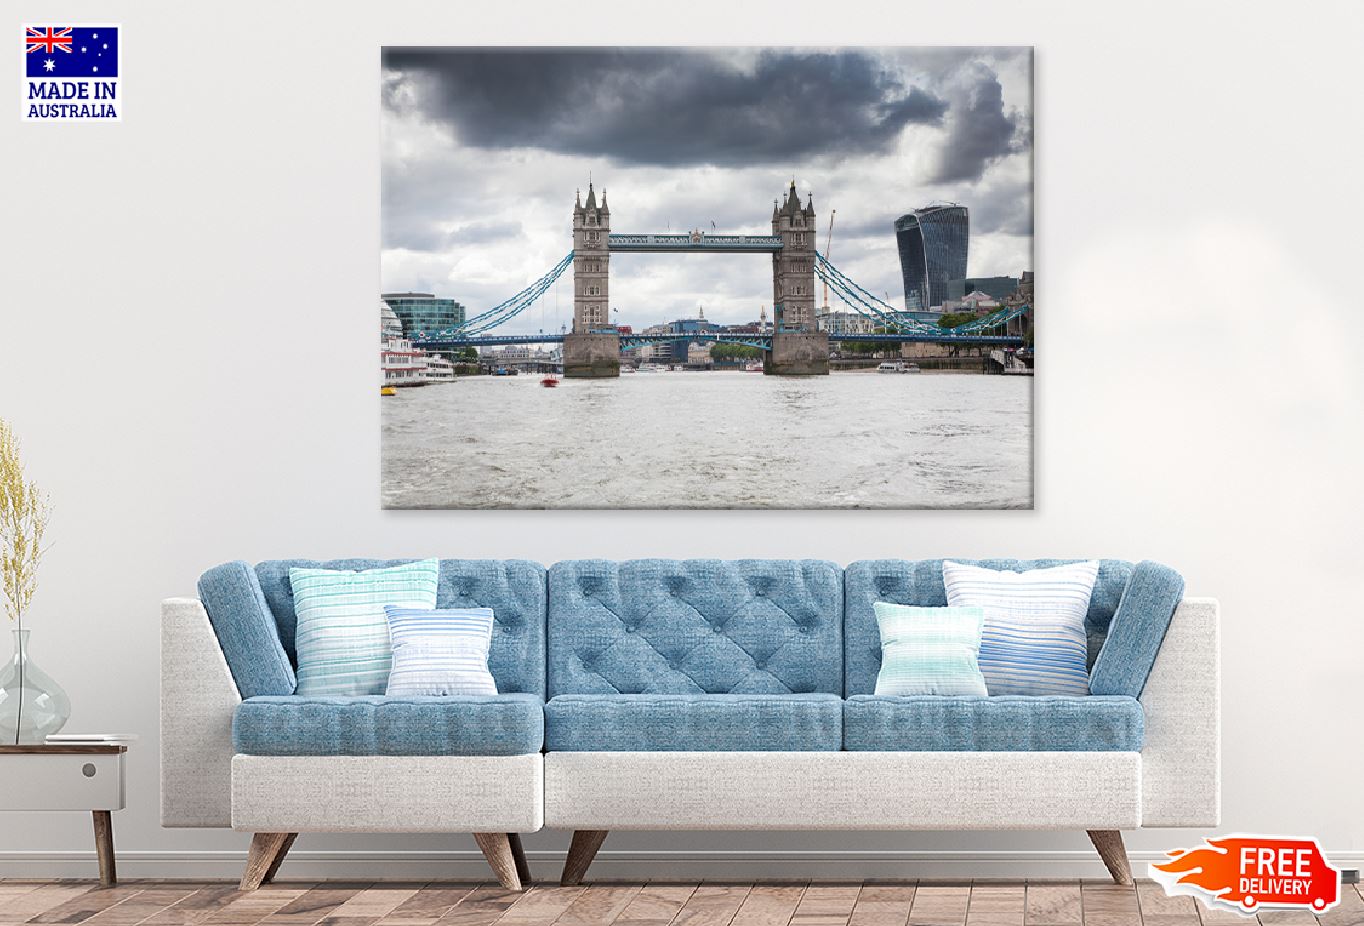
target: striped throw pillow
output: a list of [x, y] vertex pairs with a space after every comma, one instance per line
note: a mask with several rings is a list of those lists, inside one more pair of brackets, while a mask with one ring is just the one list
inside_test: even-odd
[[979, 608], [940, 608], [907, 606], [877, 601], [873, 605], [882, 643], [882, 661], [874, 691], [874, 695], [905, 696], [910, 695], [985, 696], [989, 693], [977, 661], [985, 613]]
[[990, 695], [1043, 695], [1084, 696], [1089, 694], [1085, 619], [1098, 569], [1098, 561], [1088, 561], [1022, 572], [1000, 571], [947, 561], [943, 563], [943, 576], [949, 607], [982, 607], [986, 616], [978, 660]]
[[386, 610], [393, 650], [393, 661], [386, 694], [394, 696], [427, 696], [494, 695], [498, 693], [487, 664], [495, 612], [486, 608], [419, 610], [388, 606]]
[[437, 559], [430, 559], [396, 566], [363, 571], [293, 568], [289, 569], [296, 616], [297, 694], [317, 696], [347, 696], [384, 694], [392, 661], [385, 605], [427, 609], [435, 607], [439, 566]]

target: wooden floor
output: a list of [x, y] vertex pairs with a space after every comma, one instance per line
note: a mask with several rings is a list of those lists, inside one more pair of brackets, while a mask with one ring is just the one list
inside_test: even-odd
[[[1106, 882], [870, 882], [859, 884], [600, 883], [570, 888], [545, 884], [516, 895], [495, 885], [279, 882], [245, 894], [229, 883], [129, 881], [107, 890], [85, 881], [0, 881], [0, 926], [24, 923], [102, 926], [191, 926], [485, 926], [774, 926], [1226, 926], [1253, 923], [1255, 919], [1224, 912], [1211, 913], [1190, 898], [1170, 898], [1151, 881], [1125, 888]], [[1319, 926], [1364, 926], [1364, 898], [1354, 885], [1342, 885], [1342, 903], [1318, 919], [1305, 911], [1263, 912], [1257, 919], [1262, 926]]]

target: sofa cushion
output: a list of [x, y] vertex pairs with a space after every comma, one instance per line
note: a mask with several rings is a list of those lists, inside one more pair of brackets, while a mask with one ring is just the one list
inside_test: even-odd
[[[942, 559], [916, 561], [896, 560], [866, 560], [850, 563], [845, 572], [846, 608], [844, 633], [846, 695], [872, 694], [879, 670], [881, 657], [879, 632], [873, 611], [875, 601], [926, 607], [946, 607], [947, 599], [942, 574]], [[1092, 666], [1104, 642], [1133, 568], [1129, 561], [1101, 559], [1085, 620], [1087, 639], [1087, 663]], [[956, 562], [998, 570], [1022, 571], [1078, 562], [1079, 560], [1044, 559], [1032, 560], [951, 558]]]
[[[439, 564], [436, 607], [442, 609], [491, 607], [495, 623], [488, 662], [499, 693], [533, 693], [543, 698], [545, 693], [545, 632], [546, 592], [545, 569], [540, 564], [521, 560], [443, 560]], [[265, 602], [276, 623], [280, 641], [291, 659], [296, 659], [294, 646], [296, 621], [291, 587], [288, 578], [290, 567], [363, 570], [409, 563], [414, 560], [351, 559], [323, 561], [297, 559], [262, 562], [255, 567]]]
[[1085, 618], [1099, 563], [1091, 561], [1024, 571], [992, 570], [946, 560], [942, 566], [949, 607], [981, 607], [986, 615], [979, 650], [979, 664], [990, 695], [1051, 696], [1085, 696], [1089, 694]]
[[1108, 631], [1106, 640], [1093, 665], [1089, 688], [1092, 694], [1140, 696], [1176, 609], [1184, 595], [1184, 580], [1178, 573], [1168, 567], [1149, 561], [1142, 561], [1133, 568]]
[[367, 696], [341, 697], [266, 696], [246, 699], [237, 709], [232, 723], [235, 752], [256, 755], [289, 756], [443, 755], [464, 756], [501, 756], [539, 753], [543, 743], [543, 701], [533, 694], [513, 694], [492, 696], [414, 697]]
[[492, 610], [484, 608], [433, 610], [415, 610], [385, 606], [392, 647], [392, 666], [385, 693], [390, 696], [490, 696], [499, 693], [486, 663], [495, 619]]
[[641, 560], [622, 562], [588, 560], [557, 563], [549, 573], [549, 695], [575, 694], [842, 694], [842, 580], [840, 567], [825, 561], [767, 560]]
[[546, 746], [548, 751], [838, 751], [841, 746], [842, 700], [831, 694], [780, 695], [562, 695], [552, 698], [545, 706]]
[[296, 636], [298, 695], [313, 697], [342, 697], [384, 694], [392, 667], [392, 646], [384, 607], [390, 604], [409, 609], [429, 609], [434, 607], [439, 566], [435, 558], [384, 568], [357, 571], [302, 568], [290, 569], [290, 580], [297, 616]]
[[967, 697], [855, 695], [844, 702], [844, 749], [853, 751], [1141, 751], [1145, 718], [1136, 698], [1120, 696], [1025, 696]]
[[235, 561], [214, 567], [203, 573], [198, 582], [198, 591], [241, 698], [248, 698], [260, 695], [291, 695], [296, 690], [296, 674], [267, 604], [255, 571], [247, 562]]

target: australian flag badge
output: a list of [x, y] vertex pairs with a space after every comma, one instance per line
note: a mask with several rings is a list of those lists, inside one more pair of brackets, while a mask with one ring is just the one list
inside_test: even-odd
[[120, 121], [122, 110], [120, 68], [119, 25], [60, 25], [23, 25], [24, 71], [22, 115], [26, 121]]

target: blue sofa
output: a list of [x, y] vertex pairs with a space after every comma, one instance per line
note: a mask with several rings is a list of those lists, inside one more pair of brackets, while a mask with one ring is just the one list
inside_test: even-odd
[[[203, 574], [197, 598], [163, 603], [162, 818], [166, 826], [227, 826], [254, 834], [244, 889], [273, 877], [298, 832], [472, 832], [503, 883], [516, 888], [530, 876], [518, 834], [546, 827], [574, 830], [562, 881], [578, 882], [611, 829], [1084, 829], [1117, 880], [1131, 879], [1119, 831], [1140, 826], [1210, 826], [1219, 816], [1217, 605], [1211, 599], [1185, 599], [1179, 577], [1156, 564], [1103, 560], [1087, 618], [1092, 666], [1089, 697], [879, 697], [872, 694], [881, 658], [873, 601], [943, 606], [942, 561], [872, 560], [841, 567], [819, 560], [567, 561], [545, 568], [525, 561], [441, 561], [438, 607], [491, 607], [497, 617], [489, 663], [500, 694], [474, 698], [307, 698], [294, 695], [293, 610], [287, 572], [292, 565], [363, 570], [402, 561], [226, 563]], [[1001, 569], [1041, 568], [1061, 561], [963, 560]]]

